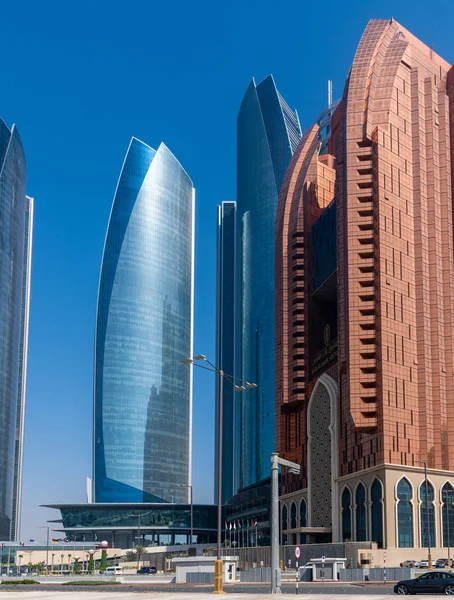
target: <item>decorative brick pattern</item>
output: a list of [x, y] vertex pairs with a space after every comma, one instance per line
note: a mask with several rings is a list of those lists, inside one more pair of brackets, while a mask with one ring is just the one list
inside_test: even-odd
[[276, 451], [303, 464], [303, 477], [283, 476], [283, 494], [305, 486], [307, 403], [317, 378], [311, 378], [312, 341], [310, 325], [320, 318], [310, 289], [312, 257], [310, 229], [332, 197], [331, 187], [335, 170], [335, 198], [337, 213], [337, 315], [338, 361], [325, 368], [339, 383], [339, 476], [346, 476], [384, 464], [418, 467], [420, 459], [428, 459], [429, 468], [454, 471], [454, 253], [453, 240], [454, 72], [450, 65], [394, 20], [370, 20], [361, 39], [339, 105], [332, 118], [332, 133], [328, 145], [329, 155], [318, 156], [318, 127], [307, 130], [290, 164], [281, 190], [276, 225]]

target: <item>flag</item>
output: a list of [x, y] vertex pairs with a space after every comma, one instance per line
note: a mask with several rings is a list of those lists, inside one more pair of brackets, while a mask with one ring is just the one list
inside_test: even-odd
[[232, 522], [230, 522], [229, 527], [230, 531], [232, 528]]
[[249, 529], [251, 525], [251, 523], [249, 519], [247, 521], [247, 528]]
[[258, 523], [257, 519], [255, 519], [254, 526], [255, 527], [257, 527]]
[[2, 542], [1, 548], [3, 549], [5, 546], [4, 542], [3, 544]]
[[236, 528], [236, 521], [234, 521], [233, 523], [233, 527], [236, 531], [237, 526]]
[[52, 543], [54, 544], [58, 544], [59, 540], [57, 539], [52, 539]]
[[228, 528], [227, 522], [225, 522], [225, 530], [229, 529]]
[[98, 539], [98, 537], [96, 533], [94, 537], [95, 539], [96, 542]]

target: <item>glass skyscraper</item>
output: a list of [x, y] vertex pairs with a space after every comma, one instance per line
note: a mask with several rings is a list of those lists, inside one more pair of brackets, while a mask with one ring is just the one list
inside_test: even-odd
[[237, 129], [237, 253], [235, 328], [236, 336], [236, 376], [256, 383], [258, 387], [247, 394], [238, 394], [238, 427], [240, 439], [240, 487], [251, 485], [270, 475], [270, 455], [274, 448], [275, 399], [274, 380], [274, 244], [276, 212], [279, 192], [287, 167], [301, 137], [301, 131], [297, 113], [291, 110], [276, 88], [274, 80], [271, 74], [258, 85], [252, 80], [245, 94], [239, 111]]
[[[226, 201], [217, 207], [217, 272], [216, 311], [216, 365], [226, 373], [233, 376], [235, 369], [234, 360], [235, 332], [234, 310], [235, 296], [235, 255], [236, 233], [236, 202]], [[238, 486], [238, 455], [237, 442], [235, 392], [232, 383], [223, 379], [223, 390], [222, 483], [222, 499], [223, 503], [236, 493]], [[217, 487], [218, 483], [217, 458], [218, 440], [216, 435], [215, 446], [215, 498], [217, 502]], [[219, 408], [218, 403], [218, 381], [216, 378], [216, 423]]]
[[22, 473], [23, 423], [25, 404], [27, 357], [31, 244], [33, 217], [33, 200], [26, 197], [26, 162], [22, 144], [16, 125], [11, 131], [0, 118], [0, 540], [16, 539], [19, 532]]
[[16, 429], [15, 446], [13, 492], [11, 531], [11, 540], [17, 541], [20, 536], [22, 493], [22, 477], [25, 419], [27, 373], [30, 294], [32, 247], [32, 242], [34, 207], [34, 199], [26, 195], [25, 214], [23, 283], [21, 302], [21, 340], [19, 364], [19, 380], [16, 413]]
[[178, 161], [165, 145], [161, 144], [157, 151], [134, 137], [130, 143], [116, 189], [105, 242], [99, 285], [95, 347], [94, 406], [94, 502], [188, 502], [191, 476], [192, 394], [192, 369], [179, 362], [192, 354], [193, 322], [194, 194], [192, 182]]

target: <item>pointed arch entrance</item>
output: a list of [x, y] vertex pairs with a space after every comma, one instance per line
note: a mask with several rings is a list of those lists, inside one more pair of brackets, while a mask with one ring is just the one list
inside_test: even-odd
[[317, 381], [310, 398], [307, 413], [308, 449], [308, 526], [312, 528], [328, 528], [332, 530], [332, 541], [338, 541], [339, 535], [339, 509], [337, 487], [334, 482], [338, 475], [338, 387], [336, 381], [327, 374], [322, 374]]

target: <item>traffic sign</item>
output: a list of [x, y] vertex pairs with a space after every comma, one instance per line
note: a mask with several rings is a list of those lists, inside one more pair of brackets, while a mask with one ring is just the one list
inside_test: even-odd
[[325, 562], [325, 556], [322, 556], [321, 558], [322, 562]]
[[295, 548], [295, 555], [296, 559], [299, 559], [301, 555], [300, 548], [301, 547], [297, 546]]

